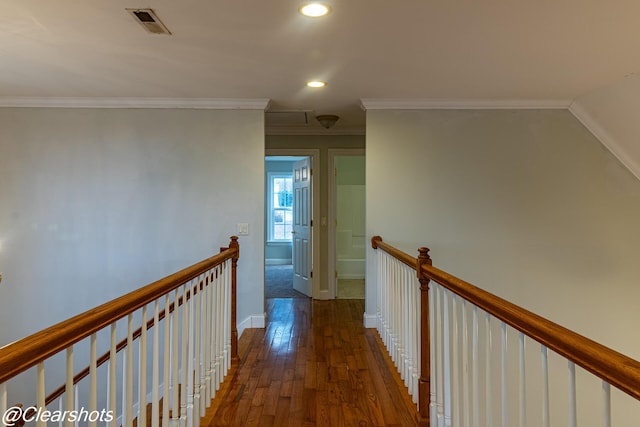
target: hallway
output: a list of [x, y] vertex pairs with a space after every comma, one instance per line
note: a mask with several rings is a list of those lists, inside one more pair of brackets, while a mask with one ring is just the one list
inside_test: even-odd
[[364, 300], [347, 300], [317, 301], [297, 299], [267, 299], [267, 327], [263, 329], [250, 329], [245, 331], [239, 342], [240, 366], [232, 369], [207, 414], [202, 425], [216, 426], [415, 426], [415, 408], [379, 339], [374, 329], [363, 329]]

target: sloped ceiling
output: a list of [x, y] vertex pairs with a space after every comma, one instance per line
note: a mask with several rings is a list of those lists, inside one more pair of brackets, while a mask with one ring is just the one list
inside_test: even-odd
[[633, 74], [590, 92], [577, 98], [570, 108], [574, 115], [626, 166], [640, 180], [640, 75]]

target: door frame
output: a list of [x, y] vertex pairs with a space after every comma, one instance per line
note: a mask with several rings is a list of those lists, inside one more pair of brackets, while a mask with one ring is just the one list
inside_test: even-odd
[[328, 215], [328, 278], [329, 298], [337, 298], [337, 267], [336, 234], [337, 204], [335, 199], [337, 194], [337, 187], [335, 168], [335, 158], [338, 156], [366, 156], [366, 148], [330, 148], [328, 151]]
[[[320, 149], [285, 148], [283, 149], [265, 149], [265, 157], [272, 156], [305, 156], [311, 159], [312, 180], [311, 183], [312, 189], [311, 193], [312, 213], [312, 218], [313, 224], [311, 232], [312, 246], [312, 261], [311, 270], [313, 275], [312, 280], [312, 298], [317, 299], [326, 299], [321, 296], [320, 286], [322, 273], [320, 267], [320, 208], [319, 204], [320, 196]], [[265, 234], [263, 237], [263, 241], [266, 246], [267, 235], [265, 229]]]

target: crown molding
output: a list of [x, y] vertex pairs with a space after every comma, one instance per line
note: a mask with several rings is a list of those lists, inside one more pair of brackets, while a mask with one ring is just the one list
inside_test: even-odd
[[166, 109], [172, 108], [181, 109], [204, 109], [265, 110], [269, 107], [270, 99], [266, 98], [249, 98], [245, 99], [223, 98], [135, 98], [115, 97], [111, 98], [59, 97], [44, 98], [28, 97], [0, 97], [0, 107], [29, 107], [34, 108], [38, 107], [53, 108], [133, 108]]
[[270, 127], [265, 127], [265, 135], [326, 135], [324, 136], [333, 135], [365, 135], [365, 128], [356, 126], [348, 127], [342, 127], [327, 129], [317, 126], [275, 126]]
[[583, 124], [587, 130], [591, 132], [636, 178], [640, 180], [640, 166], [626, 152], [621, 144], [603, 127], [597, 121], [580, 103], [574, 101], [568, 108], [575, 118]]
[[454, 99], [395, 99], [373, 98], [365, 98], [361, 100], [361, 106], [363, 110], [391, 110], [400, 109], [404, 110], [441, 109], [567, 109], [571, 104], [572, 100], [558, 99]]

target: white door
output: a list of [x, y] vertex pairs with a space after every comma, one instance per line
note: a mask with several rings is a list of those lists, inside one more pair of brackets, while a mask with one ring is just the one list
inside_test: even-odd
[[311, 235], [311, 171], [309, 157], [294, 163], [293, 172], [293, 229], [292, 234], [293, 248], [292, 252], [294, 276], [293, 279], [293, 288], [298, 291], [310, 297], [312, 296], [312, 275], [311, 270], [312, 266]]

